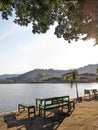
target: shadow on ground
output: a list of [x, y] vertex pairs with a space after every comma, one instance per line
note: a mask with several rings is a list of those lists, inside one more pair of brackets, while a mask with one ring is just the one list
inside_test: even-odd
[[26, 114], [24, 113], [26, 112], [23, 112], [19, 114], [15, 113], [11, 113], [7, 115], [4, 116], [4, 121], [7, 125], [7, 129], [9, 128], [13, 128], [13, 130], [15, 129], [16, 130], [56, 130], [62, 122], [64, 119], [65, 118], [69, 117], [71, 113], [67, 113], [59, 111], [59, 113], [54, 112], [56, 113], [54, 114], [55, 113], [49, 114], [49, 112], [46, 118], [40, 117], [42, 116], [37, 115], [34, 117], [33, 115], [31, 118], [27, 118]]

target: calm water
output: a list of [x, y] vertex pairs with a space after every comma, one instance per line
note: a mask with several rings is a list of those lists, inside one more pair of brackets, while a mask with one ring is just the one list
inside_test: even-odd
[[[70, 95], [70, 99], [71, 98], [77, 97], [76, 96], [75, 86], [74, 85], [71, 89], [70, 84], [0, 84], [0, 113], [6, 112], [10, 111], [15, 110], [17, 109], [18, 103], [24, 103], [22, 102], [26, 103], [35, 104], [35, 99], [38, 98], [43, 98], [48, 97], [59, 96]], [[84, 94], [84, 89], [87, 88], [94, 88], [98, 89], [98, 83], [80, 83], [78, 84], [79, 96], [83, 96]]]

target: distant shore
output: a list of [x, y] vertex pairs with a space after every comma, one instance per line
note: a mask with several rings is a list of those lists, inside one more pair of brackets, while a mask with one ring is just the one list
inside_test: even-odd
[[[0, 81], [0, 84], [43, 84], [47, 83], [52, 84], [50, 83], [54, 84], [59, 83], [57, 84], [64, 83], [66, 84], [71, 82], [50, 82], [46, 81], [48, 82], [13, 82], [11, 83], [7, 82], [3, 82], [1, 83]], [[93, 81], [85, 82], [81, 82], [83, 81], [79, 82], [76, 83], [80, 83], [98, 83], [98, 82]]]

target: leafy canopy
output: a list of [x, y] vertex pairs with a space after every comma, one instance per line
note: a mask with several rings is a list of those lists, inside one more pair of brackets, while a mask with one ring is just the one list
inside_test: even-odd
[[[14, 11], [15, 15], [15, 17], [14, 22], [22, 26], [28, 26], [28, 24], [32, 23], [32, 31], [34, 34], [37, 33], [46, 33], [46, 32], [49, 28], [50, 25], [54, 25], [55, 21], [56, 23], [55, 31], [54, 32], [57, 37], [60, 38], [62, 37], [69, 42], [73, 41], [71, 40], [75, 40], [77, 41], [80, 37], [81, 35], [86, 34], [86, 35], [85, 39], [89, 37], [90, 39], [93, 35], [97, 40], [97, 36], [98, 30], [96, 29], [97, 27], [97, 20], [95, 12], [90, 11], [98, 8], [94, 6], [98, 4], [97, 0], [0, 0], [0, 11], [3, 19], [9, 20], [9, 16], [12, 16]], [[87, 4], [87, 8], [85, 11], [85, 6]], [[91, 29], [89, 28], [92, 27]], [[93, 5], [92, 3], [93, 1]]]

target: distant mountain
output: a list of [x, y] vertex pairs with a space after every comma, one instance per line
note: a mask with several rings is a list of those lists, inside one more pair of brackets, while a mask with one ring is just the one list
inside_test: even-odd
[[[57, 78], [61, 77], [61, 75], [68, 73], [72, 71], [71, 69], [69, 70], [60, 70], [46, 69], [36, 69], [32, 71], [30, 71], [21, 75], [17, 77], [16, 77], [14, 81], [17, 82], [40, 82], [44, 80], [46, 80], [50, 78], [57, 77]], [[95, 74], [96, 74], [96, 69], [98, 68], [98, 64], [93, 65], [95, 64], [91, 64], [89, 65], [75, 69], [77, 70], [79, 74], [89, 73], [92, 74], [90, 73]]]
[[[37, 69], [30, 71], [20, 75], [16, 74], [11, 74], [13, 75], [8, 74], [4, 75], [0, 75], [0, 78], [1, 84], [3, 79], [3, 82], [7, 82], [5, 81], [10, 82], [20, 83], [24, 83], [27, 82], [25, 83], [34, 82], [40, 82], [46, 80], [50, 78], [50, 79], [53, 78], [52, 80], [56, 80], [58, 79], [64, 74], [70, 73], [72, 71], [71, 69], [69, 70], [62, 70], [46, 69]], [[98, 68], [98, 64], [89, 64], [89, 65], [75, 69], [77, 70], [79, 74], [96, 74], [96, 69]]]
[[15, 78], [17, 79], [13, 80], [16, 82], [39, 82], [45, 79], [51, 78], [54, 77], [59, 77], [63, 74], [71, 72], [71, 70], [65, 70], [67, 71], [62, 70], [58, 70], [48, 69], [36, 69], [32, 71], [30, 71], [21, 75]]
[[3, 74], [5, 75], [0, 75], [0, 79], [4, 79], [3, 80], [5, 79], [14, 78], [20, 75], [18, 74]]
[[98, 68], [98, 64], [89, 64], [89, 65], [82, 67], [81, 67], [77, 69], [79, 74], [88, 73], [96, 74], [96, 69]]

